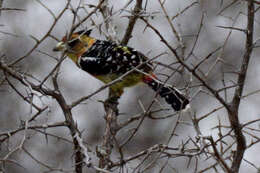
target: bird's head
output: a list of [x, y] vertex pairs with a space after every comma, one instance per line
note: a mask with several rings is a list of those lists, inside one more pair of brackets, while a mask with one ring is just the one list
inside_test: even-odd
[[53, 51], [64, 51], [67, 53], [73, 53], [77, 54], [84, 51], [85, 52], [88, 48], [92, 46], [92, 45], [96, 40], [93, 38], [89, 36], [92, 30], [82, 30], [72, 34], [69, 38], [69, 36], [64, 36], [61, 41], [57, 43], [57, 44], [53, 49]]

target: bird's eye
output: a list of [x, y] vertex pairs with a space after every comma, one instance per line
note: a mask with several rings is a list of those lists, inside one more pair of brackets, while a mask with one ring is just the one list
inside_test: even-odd
[[74, 40], [68, 41], [68, 46], [72, 48], [77, 44], [79, 40], [77, 39], [72, 39]]

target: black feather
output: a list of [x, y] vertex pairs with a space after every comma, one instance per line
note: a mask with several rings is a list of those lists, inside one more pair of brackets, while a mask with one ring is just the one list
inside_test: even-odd
[[158, 92], [161, 97], [165, 99], [166, 102], [172, 106], [175, 111], [179, 111], [186, 108], [186, 107], [189, 103], [189, 100], [179, 91], [173, 87], [167, 86], [163, 86], [165, 85], [161, 84], [154, 80], [149, 80], [145, 82], [155, 91]]
[[71, 48], [72, 48], [76, 45], [78, 44], [79, 40], [80, 39], [75, 39], [73, 40], [68, 42], [68, 46]]
[[91, 34], [92, 30], [93, 29], [88, 30], [84, 29], [86, 30], [81, 30], [76, 33], [80, 35], [83, 34], [89, 36]]

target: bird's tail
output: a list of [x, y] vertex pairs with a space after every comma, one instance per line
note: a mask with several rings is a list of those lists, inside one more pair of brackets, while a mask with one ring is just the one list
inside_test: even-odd
[[167, 103], [171, 105], [175, 111], [179, 111], [185, 109], [186, 109], [189, 104], [189, 100], [185, 97], [185, 95], [175, 88], [170, 86], [165, 86], [161, 83], [160, 83], [153, 79], [154, 78], [156, 79], [155, 75], [152, 75], [152, 77], [148, 76], [145, 76], [143, 80], [143, 82], [147, 84], [149, 86], [155, 91], [159, 93], [159, 95], [165, 99]]

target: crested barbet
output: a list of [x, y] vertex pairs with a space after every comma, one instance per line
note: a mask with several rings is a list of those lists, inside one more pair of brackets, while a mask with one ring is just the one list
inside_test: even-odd
[[53, 51], [64, 51], [67, 56], [80, 68], [106, 84], [107, 84], [121, 77], [121, 79], [111, 85], [110, 87], [114, 95], [118, 97], [122, 95], [124, 88], [133, 86], [141, 82], [145, 83], [166, 100], [167, 103], [170, 104], [175, 111], [179, 111], [185, 109], [189, 107], [189, 101], [186, 96], [174, 87], [172, 86], [166, 86], [158, 80], [153, 72], [153, 68], [151, 63], [148, 58], [138, 51], [130, 47], [126, 46], [119, 45], [113, 42], [109, 41], [99, 40], [94, 38], [90, 36], [91, 30], [84, 30], [73, 33], [68, 39], [68, 36], [63, 37], [62, 41], [57, 44]]

